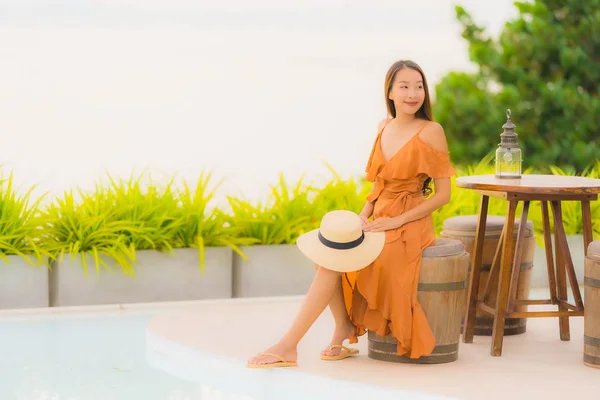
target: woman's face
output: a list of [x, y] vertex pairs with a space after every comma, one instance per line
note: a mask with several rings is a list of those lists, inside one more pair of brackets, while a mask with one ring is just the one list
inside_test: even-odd
[[389, 95], [389, 98], [394, 101], [395, 108], [397, 113], [414, 114], [418, 111], [423, 104], [425, 97], [425, 92], [421, 74], [417, 71], [410, 68], [403, 68], [396, 73]]

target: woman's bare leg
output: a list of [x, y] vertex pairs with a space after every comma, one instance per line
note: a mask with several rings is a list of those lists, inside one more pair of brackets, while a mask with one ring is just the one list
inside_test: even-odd
[[[324, 268], [318, 268], [317, 272], [304, 301], [295, 319], [290, 328], [277, 344], [266, 350], [265, 352], [277, 354], [288, 361], [297, 361], [297, 347], [300, 341], [333, 298], [338, 285], [341, 287], [341, 274]], [[252, 364], [266, 364], [275, 362], [280, 360], [270, 356], [256, 356], [248, 361]]]
[[[332, 339], [329, 346], [322, 351], [320, 355], [334, 356], [338, 355], [342, 350], [338, 347], [332, 349], [331, 346], [340, 345], [347, 339], [355, 334], [356, 330], [347, 313], [343, 294], [342, 283], [343, 275], [340, 275], [340, 279], [336, 285], [332, 298], [328, 305], [334, 319], [335, 324], [335, 328]], [[315, 264], [315, 271], [318, 271], [319, 266]]]
[[340, 347], [331, 348], [331, 346], [338, 345], [342, 345], [344, 341], [355, 334], [356, 330], [348, 315], [343, 295], [342, 282], [343, 277], [340, 276], [335, 288], [334, 293], [330, 301], [329, 306], [335, 322], [335, 329], [329, 346], [321, 352], [321, 355], [334, 356], [338, 355], [341, 351]]

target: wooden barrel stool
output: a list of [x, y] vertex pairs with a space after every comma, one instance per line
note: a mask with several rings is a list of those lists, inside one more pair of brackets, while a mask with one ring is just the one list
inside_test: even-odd
[[584, 309], [584, 364], [587, 366], [600, 369], [600, 240], [590, 242], [587, 251], [587, 255], [585, 259], [584, 278], [584, 298], [585, 302]]
[[[483, 299], [483, 295], [506, 217], [488, 215], [486, 222], [486, 230], [484, 238], [478, 296], [479, 300]], [[477, 215], [466, 215], [453, 217], [445, 220], [441, 237], [446, 238], [458, 239], [464, 244], [467, 252], [473, 255], [477, 221]], [[526, 225], [526, 230], [516, 294], [519, 299], [527, 298], [529, 294], [535, 248], [536, 247], [533, 223], [529, 220]], [[481, 336], [491, 336], [493, 328], [493, 317], [478, 309], [476, 314], [474, 334]], [[527, 318], [507, 318], [504, 330], [504, 335], [515, 335], [525, 333]], [[490, 283], [490, 295], [488, 303], [493, 307], [495, 306], [498, 280], [498, 268]], [[520, 220], [516, 219], [514, 225], [514, 240], [516, 240]], [[527, 311], [527, 305], [516, 306], [515, 311]]]
[[468, 280], [468, 268], [470, 261], [470, 255], [466, 252], [463, 244], [459, 240], [445, 239], [438, 239], [435, 244], [430, 246], [423, 251], [421, 268], [418, 287], [418, 300], [425, 313], [437, 343], [431, 355], [414, 359], [404, 356], [400, 356], [396, 354], [397, 342], [392, 336], [381, 336], [372, 331], [368, 331], [368, 356], [373, 359], [403, 363], [426, 364], [435, 364], [451, 362], [457, 360], [460, 338], [460, 326], [466, 306], [466, 291]]

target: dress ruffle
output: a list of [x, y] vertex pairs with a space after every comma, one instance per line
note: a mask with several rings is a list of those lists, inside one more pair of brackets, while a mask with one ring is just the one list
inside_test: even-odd
[[405, 155], [401, 159], [405, 162], [396, 162], [398, 158], [398, 153], [391, 158], [389, 162], [385, 161], [379, 147], [381, 134], [379, 134], [374, 145], [365, 170], [366, 174], [366, 179], [370, 182], [374, 182], [379, 178], [385, 180], [411, 180], [422, 175], [433, 178], [441, 178], [450, 177], [455, 174], [455, 169], [451, 163], [449, 152], [435, 149], [421, 139], [418, 134], [411, 138], [401, 150]]

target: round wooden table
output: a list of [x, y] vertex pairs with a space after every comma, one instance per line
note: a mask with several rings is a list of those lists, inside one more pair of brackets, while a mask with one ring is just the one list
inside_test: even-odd
[[[493, 357], [502, 355], [503, 334], [506, 318], [559, 317], [560, 340], [570, 340], [569, 316], [584, 316], [584, 307], [563, 225], [561, 201], [580, 201], [582, 210], [582, 222], [585, 254], [592, 239], [592, 227], [590, 201], [597, 200], [600, 189], [600, 179], [596, 179], [573, 176], [539, 175], [523, 175], [521, 179], [505, 179], [497, 178], [493, 175], [459, 177], [456, 181], [457, 187], [473, 190], [481, 194], [481, 201], [479, 211], [469, 284], [463, 341], [470, 344], [473, 340], [476, 312], [478, 308], [494, 317], [491, 348], [490, 353]], [[542, 220], [550, 295], [550, 299], [537, 300], [523, 299], [516, 299], [516, 291], [518, 280], [518, 268], [512, 269], [512, 265], [520, 265], [529, 206], [531, 201], [540, 201], [542, 208]], [[486, 289], [481, 300], [477, 298], [480, 276], [485, 224], [487, 218], [489, 197], [504, 199], [509, 203], [507, 217], [489, 275], [488, 283], [494, 274], [498, 275], [498, 286], [496, 302], [494, 308], [486, 304], [489, 298], [490, 285], [486, 284]], [[536, 311], [514, 312], [516, 305], [557, 305], [558, 311]], [[513, 232], [517, 206], [520, 201], [524, 203], [515, 245], [514, 258], [511, 259], [513, 244]], [[552, 209], [555, 231], [556, 254], [553, 258], [549, 212], [549, 204]], [[568, 303], [567, 286], [566, 279], [568, 275], [576, 304]]]

